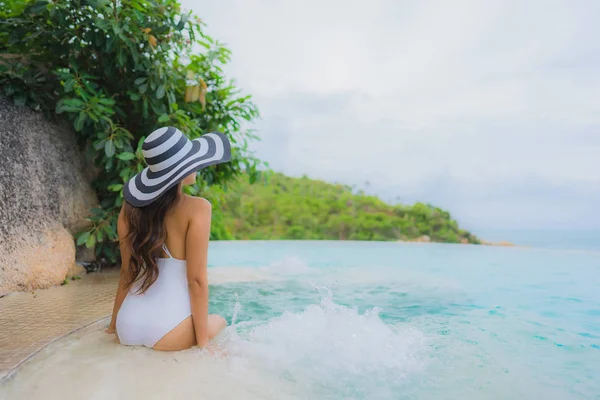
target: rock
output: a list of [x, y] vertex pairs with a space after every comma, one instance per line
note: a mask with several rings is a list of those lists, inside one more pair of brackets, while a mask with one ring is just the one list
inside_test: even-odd
[[86, 270], [83, 265], [80, 264], [76, 262], [74, 262], [68, 270], [66, 276], [66, 278], [70, 279], [76, 277], [80, 277], [86, 274]]
[[406, 240], [409, 242], [424, 243], [429, 243], [431, 242], [431, 238], [427, 235], [423, 235], [421, 236], [410, 240]]
[[0, 257], [1, 272], [0, 289], [0, 294], [5, 294], [12, 291], [26, 291], [48, 287], [59, 284], [66, 278], [71, 267], [75, 262], [74, 256], [75, 252], [73, 237], [61, 224], [50, 225], [41, 232], [31, 232], [25, 231], [17, 232], [23, 241], [16, 247], [11, 247], [9, 252], [1, 252]]
[[0, 295], [15, 291], [37, 289], [59, 284], [66, 278], [75, 261], [75, 248], [72, 235], [89, 224], [85, 219], [91, 207], [98, 202], [90, 183], [94, 169], [88, 168], [77, 145], [75, 134], [67, 127], [47, 120], [42, 114], [23, 107], [17, 107], [5, 98], [0, 97], [0, 159], [2, 163], [0, 170]]
[[504, 241], [496, 242], [492, 242], [483, 240], [480, 242], [484, 245], [493, 246], [500, 246], [511, 247], [516, 245], [510, 242]]
[[76, 254], [75, 257], [77, 262], [86, 263], [90, 263], [96, 260], [95, 251], [94, 253], [94, 248], [88, 248], [84, 245], [80, 246], [77, 246], [76, 250]]

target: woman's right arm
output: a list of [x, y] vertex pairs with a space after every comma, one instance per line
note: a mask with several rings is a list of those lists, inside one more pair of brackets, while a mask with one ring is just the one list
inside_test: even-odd
[[209, 202], [203, 199], [198, 199], [199, 207], [195, 207], [188, 228], [186, 239], [186, 251], [187, 273], [193, 324], [194, 324], [195, 333], [198, 346], [205, 347], [208, 343], [208, 294], [209, 296], [207, 269], [207, 258], [211, 219], [211, 207]]

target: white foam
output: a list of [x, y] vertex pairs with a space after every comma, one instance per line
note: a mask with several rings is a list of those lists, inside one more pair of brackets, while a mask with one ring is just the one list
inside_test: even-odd
[[321, 305], [311, 305], [302, 313], [285, 313], [280, 317], [271, 319], [267, 323], [256, 326], [240, 324], [239, 333], [228, 342], [228, 347], [233, 359], [237, 358], [238, 363], [261, 369], [274, 375], [293, 377], [296, 386], [326, 388], [339, 395], [351, 386], [354, 393], [361, 390], [381, 390], [380, 384], [389, 389], [402, 385], [409, 375], [421, 370], [425, 364], [423, 360], [424, 338], [421, 332], [412, 328], [386, 325], [379, 317], [377, 307], [361, 315], [356, 309], [344, 307], [333, 302], [332, 293], [328, 288], [316, 287], [323, 295]]

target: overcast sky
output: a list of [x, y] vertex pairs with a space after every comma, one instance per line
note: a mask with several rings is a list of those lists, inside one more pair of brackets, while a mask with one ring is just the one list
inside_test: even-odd
[[233, 61], [226, 71], [246, 93], [252, 94], [263, 118], [255, 124], [263, 141], [254, 146], [259, 157], [269, 162], [275, 171], [362, 186], [370, 181], [369, 191], [387, 200], [399, 198], [404, 202], [426, 201], [450, 210], [459, 221], [471, 229], [500, 228], [598, 228], [600, 224], [600, 23], [600, 1], [508, 1], [427, 1], [375, 0], [366, 1], [302, 0], [183, 0], [184, 7], [191, 9], [207, 23], [207, 33], [227, 44], [233, 51]]

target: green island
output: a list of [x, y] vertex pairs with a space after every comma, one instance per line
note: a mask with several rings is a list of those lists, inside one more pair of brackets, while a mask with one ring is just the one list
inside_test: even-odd
[[234, 180], [221, 195], [220, 203], [213, 212], [213, 239], [270, 240], [284, 239], [295, 240], [347, 240], [410, 241], [482, 244], [478, 238], [460, 227], [448, 212], [428, 204], [418, 203], [412, 205], [389, 204], [377, 197], [368, 195], [361, 191], [357, 192], [347, 185], [329, 183], [304, 177], [294, 178], [278, 173], [267, 173], [265, 179], [251, 184], [247, 176], [243, 175]]

